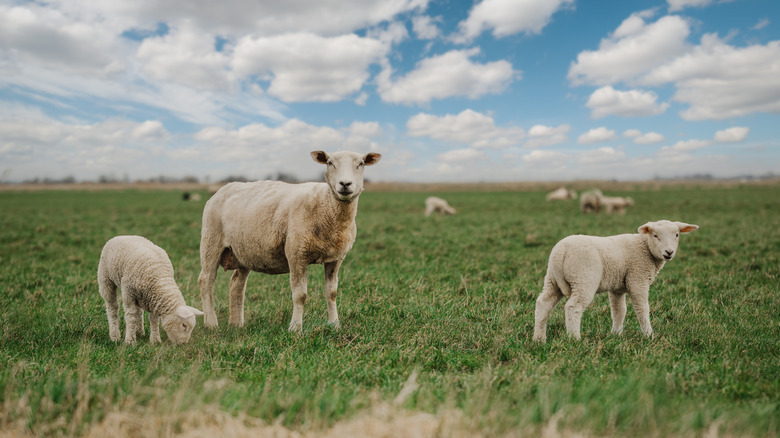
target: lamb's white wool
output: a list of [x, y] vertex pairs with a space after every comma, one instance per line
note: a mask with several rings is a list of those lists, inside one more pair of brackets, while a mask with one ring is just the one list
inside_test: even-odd
[[293, 307], [290, 331], [301, 330], [304, 304], [307, 298], [307, 272], [309, 264], [325, 264], [325, 290], [329, 323], [338, 327], [339, 321], [336, 304], [339, 267], [355, 241], [358, 197], [363, 190], [363, 167], [377, 163], [382, 155], [375, 153], [361, 154], [343, 151], [330, 154], [316, 150], [310, 154], [315, 161], [327, 166], [324, 183], [291, 184], [277, 181], [262, 181], [247, 183], [231, 183], [221, 188], [206, 204], [204, 209], [200, 250], [202, 268], [199, 278], [199, 283], [207, 327], [216, 327], [218, 323], [213, 300], [213, 288], [219, 265], [226, 270], [235, 270], [230, 281], [230, 324], [238, 326], [244, 325], [244, 303], [246, 282], [250, 271], [272, 274], [290, 273]]
[[425, 212], [425, 216], [430, 216], [433, 212], [440, 214], [448, 215], [452, 215], [456, 213], [455, 209], [449, 205], [447, 201], [439, 197], [431, 196], [426, 199], [425, 202], [426, 207]]
[[150, 343], [160, 342], [159, 322], [173, 343], [184, 343], [188, 341], [196, 324], [195, 316], [203, 316], [203, 312], [187, 305], [174, 279], [173, 267], [166, 252], [144, 237], [138, 236], [118, 236], [109, 240], [103, 247], [100, 258], [97, 275], [100, 294], [105, 301], [111, 341], [120, 341], [117, 287], [121, 288], [121, 294], [125, 316], [125, 343], [135, 343], [137, 335], [144, 336], [143, 311], [148, 311], [150, 322]]
[[561, 187], [547, 194], [546, 199], [547, 201], [554, 200], [560, 200], [577, 199], [577, 192], [573, 190], [569, 190], [564, 187]]
[[608, 292], [613, 323], [612, 333], [622, 333], [626, 310], [626, 293], [630, 297], [642, 331], [647, 336], [652, 335], [649, 313], [648, 293], [650, 285], [665, 263], [674, 257], [678, 248], [679, 234], [695, 231], [699, 226], [680, 222], [661, 220], [640, 226], [637, 234], [626, 234], [604, 237], [580, 235], [568, 236], [556, 244], [550, 254], [543, 290], [537, 300], [535, 314], [534, 341], [546, 342], [546, 325], [550, 312], [563, 296], [569, 297], [565, 307], [566, 328], [569, 335], [579, 340], [582, 314], [598, 292]]
[[603, 197], [602, 192], [598, 189], [593, 189], [582, 193], [580, 196], [580, 205], [582, 213], [587, 213], [592, 211], [598, 213], [601, 207], [601, 201]]
[[614, 197], [602, 196], [599, 204], [605, 208], [605, 213], [610, 214], [613, 212], [617, 212], [620, 214], [625, 214], [626, 210], [626, 207], [634, 205], [634, 200], [630, 197]]

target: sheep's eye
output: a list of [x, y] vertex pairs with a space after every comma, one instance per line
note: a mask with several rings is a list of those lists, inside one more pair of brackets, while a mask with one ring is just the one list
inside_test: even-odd
[[182, 324], [183, 330], [186, 331], [187, 331], [187, 327], [188, 328], [186, 324]]
[[660, 240], [657, 234], [654, 234], [654, 236], [655, 238]]
[[365, 164], [364, 162], [360, 162], [357, 166], [358, 169], [364, 166]]
[[675, 235], [676, 238], [679, 237], [679, 233], [676, 233], [676, 237]]

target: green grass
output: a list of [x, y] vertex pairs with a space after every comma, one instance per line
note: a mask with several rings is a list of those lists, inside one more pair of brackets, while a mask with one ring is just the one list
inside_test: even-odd
[[[200, 322], [189, 345], [149, 345], [148, 336], [133, 347], [110, 342], [104, 306], [95, 281], [99, 253], [107, 239], [120, 234], [142, 234], [167, 250], [188, 305], [201, 306], [197, 284], [202, 203], [183, 202], [175, 191], [37, 192], [0, 192], [0, 430], [21, 430], [40, 435], [82, 435], [112, 412], [132, 410], [143, 413], [217, 409], [304, 431], [323, 430], [395, 398], [409, 376], [417, 369], [419, 389], [403, 402], [401, 409], [439, 414], [446, 409], [462, 412], [461, 427], [490, 436], [540, 430], [554, 420], [560, 429], [599, 435], [645, 436], [700, 435], [715, 426], [722, 435], [777, 436], [780, 429], [780, 190], [775, 186], [668, 188], [627, 192], [637, 203], [625, 216], [581, 215], [575, 202], [545, 202], [543, 192], [441, 193], [459, 212], [454, 217], [423, 217], [423, 199], [432, 193], [364, 193], [359, 201], [358, 238], [341, 269], [339, 308], [342, 329], [327, 326], [321, 266], [312, 266], [302, 335], [286, 332], [292, 309], [288, 276], [251, 275], [248, 283], [245, 328], [228, 327], [227, 273], [219, 273], [215, 292], [220, 328], [207, 331]], [[584, 315], [581, 342], [566, 339], [561, 302], [552, 313], [546, 346], [532, 343], [533, 313], [551, 247], [564, 236], [579, 233], [603, 235], [635, 232], [642, 223], [663, 218], [698, 224], [702, 228], [681, 238], [679, 255], [661, 271], [650, 291], [651, 319], [656, 337], [643, 339], [630, 304], [623, 336], [610, 335], [611, 321], [607, 297], [599, 294]]]

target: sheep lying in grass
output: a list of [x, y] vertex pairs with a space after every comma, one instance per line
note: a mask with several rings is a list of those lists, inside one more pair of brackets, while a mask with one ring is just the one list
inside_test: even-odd
[[457, 212], [454, 208], [449, 205], [447, 201], [441, 198], [432, 196], [426, 199], [425, 202], [426, 207], [425, 212], [425, 217], [430, 216], [433, 212], [440, 214], [449, 215], [453, 215]]
[[324, 183], [291, 184], [277, 181], [262, 181], [247, 183], [230, 183], [221, 188], [204, 206], [200, 252], [202, 269], [199, 278], [199, 283], [207, 327], [216, 327], [218, 323], [213, 301], [213, 288], [219, 265], [225, 270], [234, 270], [229, 285], [230, 309], [230, 324], [238, 326], [244, 325], [244, 302], [246, 283], [250, 271], [272, 274], [290, 273], [293, 307], [289, 330], [296, 331], [301, 329], [304, 304], [307, 298], [307, 272], [309, 264], [325, 264], [325, 290], [329, 324], [339, 327], [339, 321], [336, 304], [339, 267], [355, 241], [358, 197], [363, 190], [364, 167], [376, 164], [382, 156], [376, 153], [361, 154], [343, 151], [330, 154], [315, 150], [311, 155], [315, 161], [327, 166]]
[[104, 246], [100, 256], [97, 276], [100, 294], [105, 301], [111, 341], [120, 341], [117, 287], [121, 288], [121, 294], [125, 316], [125, 343], [136, 343], [136, 335], [144, 336], [143, 315], [144, 310], [149, 313], [150, 327], [150, 343], [161, 342], [159, 327], [160, 321], [171, 342], [179, 344], [188, 342], [196, 323], [195, 316], [203, 316], [203, 312], [187, 305], [174, 279], [173, 267], [166, 252], [144, 237], [138, 236], [118, 236], [109, 240]]
[[650, 285], [665, 263], [673, 258], [676, 253], [680, 234], [697, 230], [697, 225], [662, 220], [648, 223], [638, 228], [638, 234], [627, 234], [605, 237], [578, 235], [569, 236], [556, 243], [550, 254], [543, 290], [536, 302], [534, 340], [546, 342], [546, 325], [550, 312], [563, 296], [569, 297], [565, 307], [566, 330], [571, 337], [579, 339], [582, 314], [598, 292], [608, 292], [613, 324], [612, 333], [622, 333], [626, 309], [626, 293], [630, 297], [642, 331], [647, 337], [652, 335], [649, 313], [648, 293]]
[[605, 208], [605, 213], [610, 214], [613, 212], [617, 212], [620, 214], [625, 214], [626, 210], [626, 207], [634, 205], [634, 200], [630, 197], [614, 197], [602, 196], [599, 204]]
[[561, 187], [547, 194], [546, 199], [547, 201], [554, 200], [562, 200], [577, 199], [577, 192], [573, 190], [569, 190], [564, 187]]
[[580, 206], [582, 213], [586, 214], [592, 211], [598, 213], [601, 208], [601, 201], [603, 197], [602, 192], [598, 189], [593, 189], [582, 193], [580, 196]]

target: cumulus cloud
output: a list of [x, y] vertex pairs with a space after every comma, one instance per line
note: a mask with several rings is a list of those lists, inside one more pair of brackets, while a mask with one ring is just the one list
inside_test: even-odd
[[553, 14], [559, 10], [573, 5], [575, 0], [527, 0], [523, 1], [509, 0], [483, 0], [475, 5], [471, 10], [467, 19], [459, 23], [459, 34], [452, 38], [457, 42], [466, 42], [471, 40], [487, 30], [492, 30], [493, 37], [500, 38], [519, 33], [538, 34], [550, 21]]
[[567, 135], [571, 128], [569, 124], [563, 124], [556, 127], [541, 125], [534, 125], [528, 132], [528, 139], [523, 146], [524, 148], [531, 149], [535, 149], [540, 147], [551, 146], [569, 141]]
[[585, 133], [581, 134], [578, 138], [577, 143], [580, 144], [590, 144], [607, 141], [611, 140], [617, 137], [616, 132], [605, 127], [601, 127], [592, 129]]
[[500, 148], [515, 145], [525, 136], [524, 129], [516, 127], [497, 127], [492, 117], [470, 110], [465, 110], [459, 114], [455, 115], [438, 116], [424, 113], [417, 114], [407, 121], [407, 134], [413, 137], [428, 137], [438, 140], [462, 143], [477, 148]]
[[635, 129], [629, 129], [625, 131], [624, 130], [623, 136], [627, 138], [634, 138], [638, 137], [642, 135], [642, 131]]
[[661, 150], [663, 151], [684, 152], [688, 152], [700, 149], [705, 147], [709, 145], [710, 141], [693, 139], [689, 140], [679, 141], [672, 146], [663, 147]]
[[672, 12], [679, 11], [687, 7], [703, 7], [711, 4], [713, 0], [667, 0], [669, 7], [669, 11]]
[[419, 39], [426, 40], [434, 39], [440, 36], [441, 32], [436, 23], [438, 20], [426, 15], [419, 15], [412, 18], [413, 27], [413, 31]]
[[567, 77], [575, 85], [587, 84], [594, 85], [606, 85], [622, 82], [627, 82], [683, 54], [688, 49], [685, 42], [690, 32], [689, 25], [685, 19], [677, 15], [665, 16], [652, 23], [644, 22], [649, 13], [634, 13], [622, 23], [611, 35], [600, 42], [598, 50], [587, 50], [578, 54], [576, 61], [571, 64]]
[[591, 111], [591, 118], [598, 119], [610, 115], [615, 115], [623, 117], [629, 117], [650, 116], [664, 113], [669, 106], [669, 103], [657, 103], [657, 94], [651, 91], [632, 90], [626, 91], [619, 91], [610, 86], [605, 86], [596, 90], [590, 97], [586, 105]]
[[529, 165], [547, 167], [556, 167], [561, 165], [570, 157], [566, 154], [558, 151], [542, 150], [534, 150], [529, 153], [524, 155], [522, 158], [523, 162]]
[[714, 137], [714, 141], [722, 143], [739, 142], [743, 141], [747, 136], [751, 128], [745, 127], [733, 127], [723, 130], [717, 131]]
[[580, 163], [587, 164], [595, 164], [612, 163], [626, 159], [626, 155], [622, 150], [618, 150], [610, 147], [602, 147], [597, 149], [585, 151], [580, 154], [579, 159]]
[[391, 69], [387, 66], [377, 78], [378, 88], [382, 101], [409, 105], [416, 104], [426, 104], [432, 100], [458, 96], [463, 96], [473, 99], [489, 94], [495, 94], [503, 91], [519, 73], [514, 71], [510, 63], [504, 60], [490, 62], [483, 64], [472, 62], [471, 58], [480, 53], [478, 47], [467, 50], [455, 50], [424, 59], [417, 64], [415, 69], [404, 76], [395, 80], [391, 78]]
[[467, 148], [465, 149], [460, 149], [448, 151], [439, 155], [438, 154], [438, 159], [448, 163], [456, 163], [471, 162], [485, 158], [485, 154], [483, 151], [471, 148]]
[[666, 140], [662, 134], [654, 132], [649, 132], [644, 134], [643, 134], [634, 138], [634, 143], [641, 144], [651, 144], [660, 143]]

